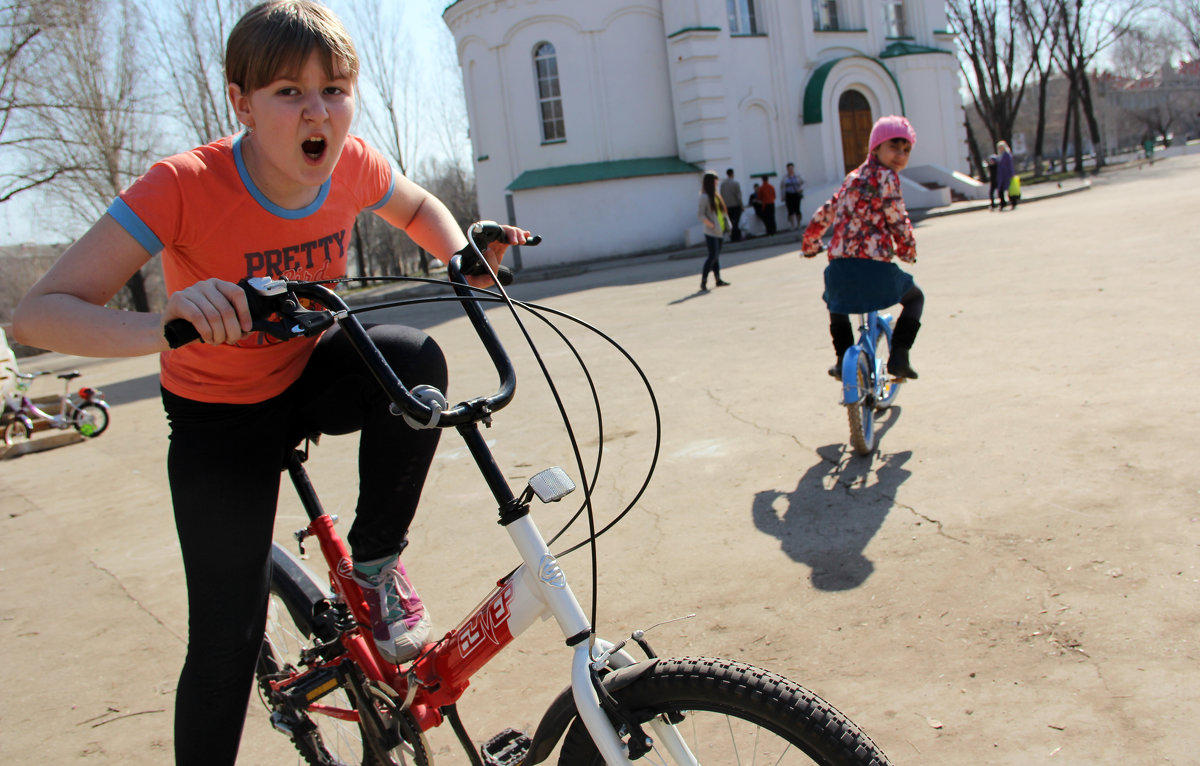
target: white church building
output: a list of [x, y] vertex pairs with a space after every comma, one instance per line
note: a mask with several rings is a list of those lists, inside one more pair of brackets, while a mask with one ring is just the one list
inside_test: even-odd
[[906, 114], [919, 136], [904, 179], [905, 200], [911, 209], [949, 203], [951, 188], [969, 197], [979, 196], [978, 184], [964, 174], [967, 153], [958, 64], [942, 0], [456, 0], [442, 14], [455, 39], [464, 82], [481, 214], [484, 218], [516, 223], [545, 237], [539, 248], [521, 248], [519, 267], [527, 268], [691, 245], [703, 240], [696, 214], [702, 171], [733, 169], [746, 197], [757, 179], [769, 175], [778, 191], [786, 163], [793, 162], [806, 185], [802, 213], [807, 218], [865, 157], [867, 137], [874, 120], [884, 114]]

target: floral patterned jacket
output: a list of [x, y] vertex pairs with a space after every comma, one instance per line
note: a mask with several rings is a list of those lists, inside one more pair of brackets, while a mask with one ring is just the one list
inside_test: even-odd
[[916, 248], [912, 227], [903, 199], [898, 174], [878, 161], [872, 154], [867, 161], [849, 173], [840, 188], [813, 216], [804, 233], [801, 249], [806, 256], [814, 255], [821, 249], [821, 238], [832, 223], [833, 234], [828, 253], [828, 258], [863, 258], [887, 262], [896, 257], [907, 263], [916, 262]]

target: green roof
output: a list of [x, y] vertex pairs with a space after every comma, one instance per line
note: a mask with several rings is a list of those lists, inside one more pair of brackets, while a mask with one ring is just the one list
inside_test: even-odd
[[675, 156], [632, 159], [570, 165], [525, 171], [506, 187], [511, 191], [516, 191], [555, 186], [560, 186], [637, 177], [702, 173], [702, 169]]
[[825, 62], [816, 68], [810, 77], [805, 89], [803, 101], [803, 125], [820, 124], [823, 120], [822, 100], [826, 81], [833, 67], [848, 58], [863, 58], [876, 64], [888, 75], [896, 89], [897, 94], [900, 100], [901, 114], [905, 114], [903, 94], [893, 73], [878, 59], [860, 54], [842, 57]]
[[677, 36], [693, 32], [716, 33], [722, 32], [720, 27], [700, 26], [683, 28], [668, 35], [668, 39], [671, 39]]
[[890, 58], [902, 56], [932, 53], [939, 53], [943, 54], [954, 55], [951, 51], [921, 45], [911, 42], [899, 40], [890, 44], [880, 53], [879, 58]]

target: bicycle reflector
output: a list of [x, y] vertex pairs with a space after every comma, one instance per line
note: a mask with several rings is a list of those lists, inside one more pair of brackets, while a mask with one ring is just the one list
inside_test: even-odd
[[90, 387], [84, 387], [79, 390], [78, 395], [82, 398], [86, 400], [90, 400], [94, 398], [97, 392], [94, 388]]

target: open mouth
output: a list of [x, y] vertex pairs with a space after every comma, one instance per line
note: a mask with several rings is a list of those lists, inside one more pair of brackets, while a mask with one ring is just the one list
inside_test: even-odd
[[313, 137], [302, 142], [302, 150], [308, 158], [315, 160], [320, 160], [326, 150], [326, 143], [324, 139], [320, 137]]

